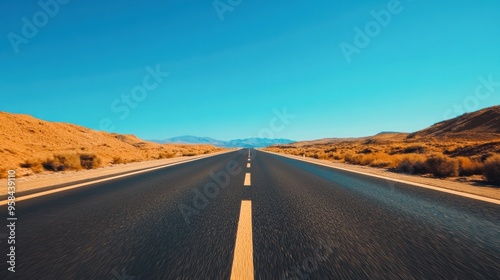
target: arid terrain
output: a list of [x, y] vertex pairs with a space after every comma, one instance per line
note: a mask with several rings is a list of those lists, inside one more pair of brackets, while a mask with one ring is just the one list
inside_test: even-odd
[[500, 106], [495, 106], [475, 112], [466, 114], [456, 118], [438, 123], [426, 129], [413, 133], [381, 133], [372, 137], [352, 138], [334, 138], [292, 143], [292, 144], [269, 147], [265, 150], [276, 152], [327, 160], [344, 163], [382, 168], [401, 173], [412, 174], [418, 174], [429, 177], [448, 178], [454, 180], [480, 182], [489, 184], [500, 185]]
[[168, 158], [206, 154], [224, 150], [210, 145], [179, 145], [159, 144], [141, 140], [133, 135], [127, 135], [115, 134], [93, 130], [72, 124], [48, 122], [26, 115], [15, 114], [0, 112], [0, 154], [1, 158], [0, 165], [0, 176], [6, 176], [6, 169], [16, 169], [18, 174], [22, 176], [31, 175], [35, 173], [87, 169], [116, 164]]

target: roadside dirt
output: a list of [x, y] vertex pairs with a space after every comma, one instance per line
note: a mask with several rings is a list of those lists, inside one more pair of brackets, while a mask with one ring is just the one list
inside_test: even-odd
[[468, 178], [459, 178], [461, 177], [454, 178], [440, 179], [422, 176], [402, 174], [389, 171], [385, 169], [354, 165], [310, 158], [306, 158], [287, 154], [279, 154], [289, 157], [314, 162], [320, 163], [332, 166], [360, 172], [382, 176], [389, 178], [401, 180], [433, 186], [462, 192], [500, 200], [500, 187], [488, 185], [481, 181], [481, 177], [480, 176]]

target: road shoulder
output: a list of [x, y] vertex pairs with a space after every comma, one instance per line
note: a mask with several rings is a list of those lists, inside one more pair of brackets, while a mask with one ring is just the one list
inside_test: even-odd
[[392, 172], [385, 169], [354, 165], [310, 158], [306, 158], [292, 155], [260, 150], [260, 151], [307, 162], [314, 163], [334, 168], [362, 173], [367, 175], [380, 176], [390, 180], [390, 179], [404, 181], [415, 184], [425, 185], [446, 190], [454, 191], [477, 196], [496, 200], [500, 200], [500, 188], [496, 187], [482, 186], [476, 186], [466, 183], [452, 181], [441, 179], [431, 178], [419, 176], [403, 174]]

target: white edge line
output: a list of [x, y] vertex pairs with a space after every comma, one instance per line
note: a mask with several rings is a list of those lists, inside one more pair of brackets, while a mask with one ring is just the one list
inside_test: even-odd
[[411, 185], [443, 192], [460, 196], [478, 200], [495, 204], [500, 205], [500, 200], [495, 199], [472, 194], [444, 188], [437, 187], [419, 183], [382, 176], [368, 173], [362, 172], [334, 166], [307, 160], [296, 156], [282, 154], [266, 151], [260, 150], [263, 152], [274, 154], [280, 156], [289, 158], [301, 161], [332, 168], [359, 174], [382, 179]]
[[[129, 173], [115, 176], [96, 180], [92, 181], [64, 187], [54, 189], [23, 196], [19, 197], [16, 197], [15, 202], [23, 201], [26, 200], [51, 194], [73, 189], [103, 182], [134, 175], [156, 170], [173, 166], [194, 161], [225, 153], [218, 153], [216, 154], [206, 156], [174, 163], [164, 165], [156, 167], [149, 168], [144, 170], [136, 171]], [[0, 201], [0, 206], [8, 204], [8, 200]], [[226, 153], [233, 152], [233, 151], [226, 152]]]

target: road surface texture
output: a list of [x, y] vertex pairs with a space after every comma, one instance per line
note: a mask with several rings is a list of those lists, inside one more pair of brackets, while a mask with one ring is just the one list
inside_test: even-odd
[[[2, 257], [0, 279], [114, 279], [118, 280], [163, 279], [500, 279], [500, 205], [334, 169], [255, 150], [245, 149], [182, 164], [18, 202], [16, 206], [16, 273], [7, 271], [7, 228], [0, 229], [0, 246]], [[5, 225], [8, 209], [4, 204], [0, 209]]]

